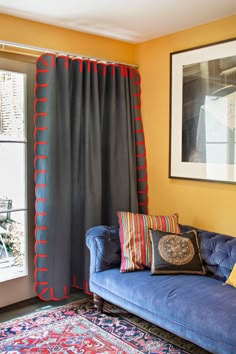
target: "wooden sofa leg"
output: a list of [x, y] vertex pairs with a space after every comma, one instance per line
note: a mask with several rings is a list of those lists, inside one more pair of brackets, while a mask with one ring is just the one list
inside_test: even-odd
[[93, 294], [93, 298], [94, 306], [99, 314], [100, 312], [101, 314], [102, 310], [104, 302], [104, 299], [102, 298], [98, 295], [94, 293]]

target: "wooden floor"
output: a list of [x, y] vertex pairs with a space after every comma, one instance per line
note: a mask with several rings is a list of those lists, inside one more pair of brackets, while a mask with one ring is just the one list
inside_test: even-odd
[[89, 296], [82, 291], [78, 291], [74, 290], [73, 291], [68, 299], [63, 300], [59, 301], [51, 301], [47, 302], [43, 301], [38, 298], [34, 298], [15, 304], [5, 307], [0, 309], [0, 323], [3, 322], [22, 316], [35, 312], [43, 310], [48, 310], [59, 306], [79, 300], [83, 299], [88, 297]]

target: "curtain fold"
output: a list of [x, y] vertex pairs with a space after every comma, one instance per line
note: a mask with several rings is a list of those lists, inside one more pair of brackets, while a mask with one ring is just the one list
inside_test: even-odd
[[110, 65], [96, 62], [91, 60], [71, 59], [66, 56], [57, 57], [52, 54], [43, 54], [37, 62], [35, 97], [35, 173], [36, 195], [35, 234], [35, 291], [42, 300], [60, 299], [67, 297], [72, 286], [88, 290], [89, 256], [85, 243], [85, 233], [88, 228], [101, 224], [112, 225], [117, 223], [117, 210], [147, 213], [147, 179], [145, 146], [140, 109], [140, 77], [137, 70], [121, 65]]

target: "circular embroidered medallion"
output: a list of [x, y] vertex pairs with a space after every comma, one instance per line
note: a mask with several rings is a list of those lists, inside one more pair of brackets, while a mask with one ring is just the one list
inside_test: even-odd
[[192, 243], [190, 240], [180, 236], [172, 235], [164, 235], [160, 240], [158, 246], [158, 250], [162, 258], [166, 261], [172, 264], [177, 265], [183, 265], [188, 263], [193, 259], [194, 255], [194, 248]]

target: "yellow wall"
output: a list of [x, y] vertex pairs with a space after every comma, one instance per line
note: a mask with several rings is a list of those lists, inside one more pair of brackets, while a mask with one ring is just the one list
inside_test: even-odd
[[109, 39], [104, 37], [91, 35], [44, 24], [39, 23], [5, 15], [0, 15], [0, 40], [2, 40], [51, 49], [68, 52], [79, 54], [86, 56], [95, 57], [101, 59], [105, 59], [135, 64], [135, 45], [116, 40]]
[[185, 180], [168, 179], [169, 139], [169, 91], [170, 71], [169, 64], [171, 52], [236, 37], [236, 16], [228, 18], [163, 37], [140, 44], [137, 49], [137, 61], [139, 65], [142, 81], [142, 113], [146, 140], [149, 186], [149, 213], [156, 214], [179, 212], [180, 216], [180, 223], [185, 223], [206, 229], [230, 234], [236, 236], [236, 185]]

